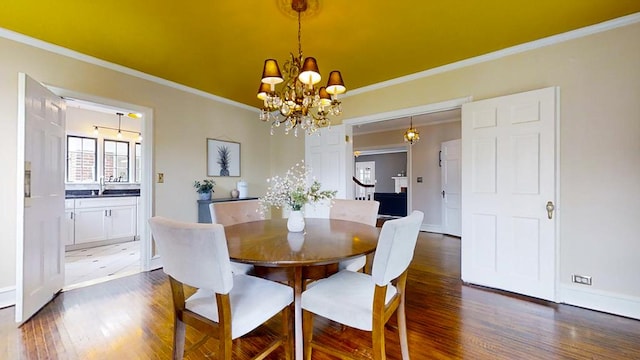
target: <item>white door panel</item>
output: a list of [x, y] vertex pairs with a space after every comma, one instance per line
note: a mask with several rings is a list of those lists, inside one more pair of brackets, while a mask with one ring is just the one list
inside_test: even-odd
[[550, 300], [555, 300], [556, 243], [555, 234], [555, 219], [547, 219], [546, 202], [556, 200], [555, 178], [556, 150], [555, 146], [556, 114], [556, 87], [539, 90], [465, 104], [462, 111], [462, 171], [463, 207], [462, 224], [462, 276], [464, 281], [501, 289]]
[[[330, 128], [323, 128], [319, 130], [320, 135], [307, 135], [305, 139], [305, 163], [312, 168], [312, 174], [321, 184], [323, 190], [337, 190], [336, 198], [344, 199], [350, 198], [352, 189], [347, 189], [347, 184], [351, 183], [352, 171], [347, 175], [347, 156], [352, 157], [352, 144], [346, 140], [345, 125], [337, 125]], [[329, 204], [317, 204], [305, 206], [305, 216], [312, 217], [328, 218], [329, 214]]]
[[19, 161], [25, 167], [19, 166], [18, 194], [23, 194], [17, 204], [18, 219], [17, 224], [16, 295], [16, 322], [26, 321], [51, 299], [62, 288], [64, 281], [65, 201], [64, 197], [65, 109], [63, 101], [39, 83], [24, 74], [19, 74], [18, 154]]
[[443, 233], [456, 236], [461, 236], [461, 143], [461, 139], [448, 141], [441, 144], [441, 166], [442, 202], [442, 221]]

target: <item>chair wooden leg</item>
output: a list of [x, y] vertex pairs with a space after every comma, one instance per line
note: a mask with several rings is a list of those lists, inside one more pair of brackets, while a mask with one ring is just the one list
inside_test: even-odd
[[405, 308], [404, 300], [403, 298], [397, 310], [397, 316], [398, 330], [401, 350], [402, 358], [404, 360], [409, 360], [409, 353], [407, 335], [406, 323]]
[[385, 341], [385, 336], [384, 332], [385, 326], [384, 322], [375, 320], [382, 320], [380, 319], [374, 319], [374, 322], [372, 331], [373, 359], [376, 360], [386, 360]]
[[283, 345], [285, 353], [285, 360], [292, 360], [293, 356], [293, 348], [294, 326], [292, 312], [293, 314], [293, 303], [282, 310], [282, 333], [285, 338]]
[[224, 360], [231, 360], [232, 358], [232, 342], [230, 336], [229, 337], [219, 338], [219, 347], [217, 359]]
[[305, 360], [311, 360], [311, 356], [312, 350], [311, 344], [313, 337], [313, 326], [314, 314], [308, 311], [303, 310], [303, 334], [304, 352], [304, 356]]
[[182, 360], [184, 356], [185, 337], [186, 331], [186, 327], [185, 323], [178, 319], [176, 315], [174, 322], [174, 327], [173, 350], [173, 360]]

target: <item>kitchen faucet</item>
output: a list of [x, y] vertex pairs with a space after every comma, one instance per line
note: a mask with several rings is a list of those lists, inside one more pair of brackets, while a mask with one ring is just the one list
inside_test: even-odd
[[100, 177], [99, 182], [99, 186], [98, 195], [102, 195], [103, 194], [105, 185], [104, 184], [104, 177]]

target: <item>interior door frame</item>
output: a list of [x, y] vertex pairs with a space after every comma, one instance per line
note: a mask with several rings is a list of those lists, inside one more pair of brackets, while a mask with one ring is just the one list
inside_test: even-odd
[[150, 230], [146, 222], [152, 215], [153, 211], [153, 127], [153, 109], [148, 107], [70, 90], [47, 85], [50, 90], [59, 96], [63, 97], [76, 99], [110, 107], [130, 109], [143, 115], [141, 119], [142, 123], [141, 134], [144, 140], [141, 142], [142, 160], [142, 171], [139, 207], [140, 221], [139, 227], [141, 246], [141, 271], [148, 271], [161, 268], [161, 261], [159, 255], [154, 256]]
[[[352, 134], [353, 126], [372, 123], [400, 118], [440, 112], [457, 109], [461, 109], [463, 104], [468, 103], [473, 101], [472, 95], [440, 102], [427, 104], [418, 106], [401, 109], [345, 119], [343, 123]], [[407, 155], [407, 163], [408, 193], [412, 194], [411, 190], [412, 168], [412, 149], [408, 146]], [[355, 156], [349, 156], [345, 165], [349, 169], [355, 169]], [[408, 196], [407, 203], [408, 214], [413, 209], [412, 202], [412, 196]]]

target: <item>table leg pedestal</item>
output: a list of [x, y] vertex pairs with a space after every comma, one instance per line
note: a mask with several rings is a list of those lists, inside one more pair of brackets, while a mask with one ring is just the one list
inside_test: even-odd
[[303, 339], [302, 320], [301, 297], [303, 286], [302, 271], [302, 267], [295, 267], [294, 274], [294, 308], [295, 350], [295, 360], [303, 360]]

